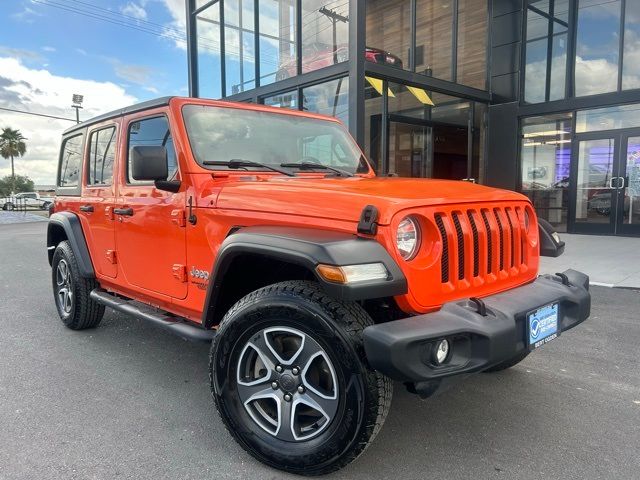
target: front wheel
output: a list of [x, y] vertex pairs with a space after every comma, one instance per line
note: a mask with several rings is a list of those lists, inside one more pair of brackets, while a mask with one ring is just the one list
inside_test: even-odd
[[9, 202], [8, 202], [4, 204], [3, 209], [7, 211], [13, 211], [15, 208], [13, 203]]
[[383, 423], [391, 404], [392, 386], [390, 379], [370, 369], [366, 362], [362, 341], [362, 330], [373, 321], [358, 304], [337, 301], [325, 294], [316, 283], [299, 281], [279, 283], [256, 291], [243, 298], [224, 316], [212, 345], [210, 360], [211, 387], [215, 404], [227, 428], [244, 449], [261, 461], [278, 469], [305, 475], [320, 475], [339, 469], [359, 456], [375, 437]]

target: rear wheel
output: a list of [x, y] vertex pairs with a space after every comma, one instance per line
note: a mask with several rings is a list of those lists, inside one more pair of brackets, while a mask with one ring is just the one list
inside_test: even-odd
[[229, 311], [221, 323], [211, 349], [210, 364], [212, 391], [216, 406], [227, 428], [244, 449], [261, 461], [278, 469], [305, 475], [319, 475], [339, 469], [360, 455], [377, 434], [389, 410], [392, 392], [391, 380], [369, 368], [366, 362], [362, 342], [362, 330], [373, 322], [364, 310], [355, 303], [339, 302], [329, 297], [313, 282], [284, 282], [261, 289], [246, 296]]
[[105, 307], [92, 300], [89, 295], [92, 290], [99, 287], [95, 279], [83, 278], [80, 274], [75, 256], [68, 242], [63, 240], [56, 248], [52, 262], [52, 282], [54, 297], [60, 318], [67, 327], [74, 330], [79, 330], [96, 327], [100, 322], [104, 314]]
[[528, 350], [524, 350], [512, 358], [487, 369], [483, 371], [487, 373], [492, 373], [502, 371], [512, 367], [518, 364], [522, 361], [528, 356], [530, 352]]

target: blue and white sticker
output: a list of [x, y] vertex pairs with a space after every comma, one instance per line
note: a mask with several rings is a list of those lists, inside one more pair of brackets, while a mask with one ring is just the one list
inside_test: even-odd
[[558, 328], [558, 304], [553, 304], [542, 307], [529, 315], [529, 344], [538, 346], [556, 337]]

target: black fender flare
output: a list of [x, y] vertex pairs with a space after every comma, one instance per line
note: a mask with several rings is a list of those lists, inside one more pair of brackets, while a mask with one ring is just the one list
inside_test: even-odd
[[47, 244], [49, 263], [51, 266], [55, 249], [59, 241], [59, 236], [56, 232], [61, 228], [64, 232], [69, 243], [76, 258], [81, 275], [85, 278], [95, 278], [95, 273], [80, 220], [77, 215], [71, 212], [58, 212], [51, 215], [47, 230]]
[[[219, 294], [226, 274], [234, 259], [242, 255], [251, 254], [265, 256], [304, 267], [313, 274], [319, 283], [329, 295], [339, 300], [354, 301], [402, 295], [408, 292], [407, 280], [397, 263], [380, 243], [373, 239], [360, 237], [354, 234], [310, 228], [279, 226], [254, 226], [241, 228], [228, 236], [220, 246], [212, 270], [203, 311], [203, 323], [214, 316]], [[318, 275], [316, 269], [318, 264], [341, 266], [380, 262], [384, 264], [389, 274], [387, 279], [348, 285], [328, 282]]]

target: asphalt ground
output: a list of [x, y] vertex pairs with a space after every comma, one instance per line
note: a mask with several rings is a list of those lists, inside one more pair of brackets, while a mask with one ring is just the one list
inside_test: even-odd
[[[0, 226], [0, 284], [3, 293], [0, 314], [0, 479], [229, 479], [234, 478], [263, 479], [292, 478], [256, 462], [233, 441], [217, 416], [210, 397], [207, 373], [207, 346], [191, 344], [140, 321], [109, 311], [98, 329], [76, 333], [65, 328], [58, 319], [50, 289], [50, 269], [46, 259], [44, 223]], [[326, 479], [376, 479], [636, 479], [640, 478], [640, 361], [640, 292], [593, 286], [592, 319], [535, 352], [517, 367], [499, 374], [479, 374], [438, 397], [422, 401], [397, 384], [390, 414], [376, 441], [356, 462]]]

